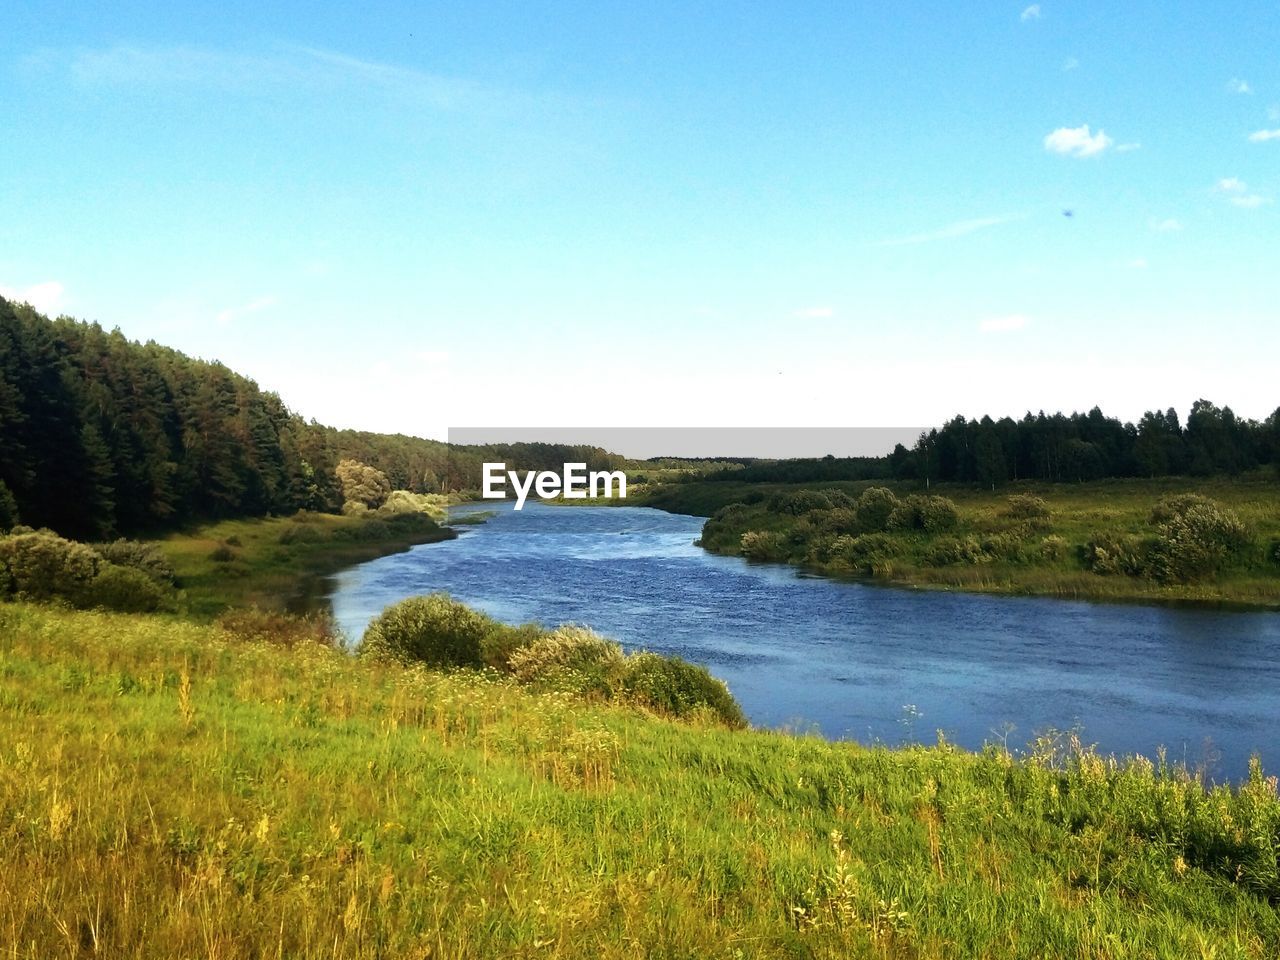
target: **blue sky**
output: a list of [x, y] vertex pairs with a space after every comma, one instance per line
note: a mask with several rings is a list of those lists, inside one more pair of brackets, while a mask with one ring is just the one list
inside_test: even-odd
[[1098, 405], [1123, 417], [1207, 396], [1257, 418], [1277, 407], [1275, 358], [1280, 352], [1280, 13], [1274, 4], [1045, 2], [1012, 4], [660, 3], [273, 4], [167, 5], [26, 3], [5, 12], [0, 57], [0, 292], [228, 364], [276, 390], [299, 412], [338, 425], [436, 435], [457, 425], [920, 425], [950, 417]]

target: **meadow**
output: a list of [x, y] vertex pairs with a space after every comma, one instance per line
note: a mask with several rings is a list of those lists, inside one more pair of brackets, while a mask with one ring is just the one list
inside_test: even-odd
[[70, 611], [17, 603], [0, 605], [0, 943], [10, 957], [672, 957], [705, 958], [792, 957], [1275, 957], [1280, 950], [1280, 808], [1275, 781], [1258, 771], [1238, 789], [1207, 788], [1176, 768], [1099, 758], [1067, 737], [1045, 737], [1020, 757], [997, 747], [972, 755], [942, 743], [894, 750], [667, 719], [642, 710], [524, 686], [486, 671], [441, 672], [350, 655], [288, 631], [253, 632], [156, 616]]
[[[705, 526], [701, 544], [711, 551], [765, 561], [794, 563], [822, 573], [916, 587], [1113, 601], [1184, 602], [1259, 608], [1280, 607], [1280, 483], [1270, 476], [1256, 478], [1109, 480], [1076, 484], [1018, 483], [993, 490], [958, 484], [936, 484], [926, 491], [917, 484], [887, 481], [786, 484], [703, 481], [669, 485], [650, 491], [643, 503], [662, 509], [714, 518]], [[1138, 551], [1153, 534], [1152, 510], [1161, 500], [1188, 495], [1208, 497], [1240, 520], [1245, 540], [1218, 567], [1191, 578], [1155, 577], [1140, 569], [1097, 563], [1096, 546]], [[901, 501], [928, 496], [946, 498], [956, 509], [955, 523], [935, 530], [867, 526], [847, 517], [826, 532], [853, 536], [868, 533], [886, 538], [825, 551], [821, 538], [824, 513], [780, 505], [780, 501], [802, 491], [839, 494], [855, 502], [871, 488], [888, 489]], [[1034, 498], [1044, 502], [1045, 516], [1017, 517], [1009, 498]], [[743, 535], [766, 534], [753, 545]]]

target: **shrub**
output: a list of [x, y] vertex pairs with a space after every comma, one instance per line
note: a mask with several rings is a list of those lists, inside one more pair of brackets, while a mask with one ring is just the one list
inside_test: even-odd
[[900, 502], [890, 489], [882, 487], [870, 487], [862, 493], [857, 502], [857, 512], [859, 527], [864, 532], [877, 532], [886, 530], [893, 513], [900, 506]]
[[710, 674], [704, 667], [696, 666], [676, 657], [664, 657], [654, 653], [642, 652], [627, 658], [622, 684], [628, 700], [674, 717], [685, 717], [700, 710], [709, 710], [721, 721], [731, 728], [746, 727], [746, 719], [740, 707], [724, 683]]
[[96, 607], [117, 612], [140, 613], [157, 611], [164, 602], [167, 592], [162, 585], [142, 570], [133, 567], [119, 566], [113, 563], [102, 563], [97, 575], [86, 585], [78, 602], [84, 607]]
[[331, 617], [327, 613], [302, 616], [272, 611], [264, 611], [255, 607], [236, 609], [223, 613], [214, 624], [235, 639], [247, 642], [263, 642], [290, 648], [303, 644], [315, 643], [326, 646], [338, 646], [340, 642], [338, 630]]
[[224, 542], [214, 549], [210, 554], [210, 559], [218, 563], [227, 563], [235, 559], [236, 555], [234, 550]]
[[319, 529], [301, 520], [297, 520], [282, 529], [278, 537], [278, 542], [283, 545], [315, 543], [326, 539], [324, 533]]
[[840, 507], [827, 511], [817, 512], [811, 515], [811, 519], [820, 533], [830, 535], [839, 535], [844, 534], [855, 535], [861, 531], [856, 509], [849, 507]]
[[828, 495], [819, 491], [801, 490], [796, 492], [775, 494], [769, 501], [768, 508], [771, 512], [800, 516], [815, 510], [829, 510], [834, 507]]
[[1062, 536], [1050, 535], [1042, 539], [1039, 546], [1039, 554], [1042, 559], [1052, 562], [1062, 561], [1066, 556], [1068, 543]]
[[928, 547], [923, 558], [926, 564], [932, 566], [944, 566], [962, 564], [980, 564], [992, 562], [993, 557], [984, 551], [981, 542], [974, 536], [970, 535], [965, 537], [947, 536], [939, 538]]
[[1162, 582], [1190, 582], [1217, 572], [1225, 562], [1245, 547], [1249, 541], [1245, 527], [1233, 512], [1208, 498], [1188, 496], [1175, 506], [1167, 502], [1153, 510], [1152, 517], [1167, 516], [1159, 525], [1157, 537], [1151, 549], [1150, 574]]
[[959, 516], [957, 507], [950, 499], [939, 496], [911, 495], [899, 503], [890, 515], [888, 525], [892, 529], [920, 530], [929, 533], [937, 533], [952, 529], [958, 524]]
[[545, 680], [573, 672], [597, 673], [606, 675], [622, 665], [624, 657], [620, 644], [601, 637], [586, 627], [571, 625], [562, 625], [555, 630], [544, 634], [526, 645], [513, 650], [508, 658], [508, 669], [521, 683]]
[[834, 559], [861, 574], [875, 576], [886, 576], [892, 573], [892, 560], [905, 552], [905, 546], [887, 534], [881, 533], [869, 533], [853, 537], [844, 536], [837, 539], [831, 547], [831, 554]]
[[1016, 520], [1050, 520], [1051, 512], [1045, 500], [1037, 496], [1029, 494], [1019, 494], [1008, 497], [1006, 507], [1002, 512], [1004, 516]]
[[404, 662], [416, 662], [438, 667], [477, 667], [482, 665], [483, 644], [487, 635], [500, 627], [494, 620], [441, 593], [425, 596], [411, 597], [389, 607], [370, 623], [362, 638], [360, 649], [361, 655], [382, 656]]
[[750, 560], [779, 562], [787, 559], [790, 552], [790, 545], [786, 536], [778, 532], [760, 531], [748, 531], [740, 537], [740, 550], [742, 555]]
[[83, 603], [85, 593], [103, 561], [98, 553], [85, 545], [65, 539], [47, 529], [9, 535], [0, 539], [0, 566], [5, 572], [3, 579], [9, 593], [22, 599], [43, 600], [62, 598], [76, 605]]
[[495, 623], [493, 630], [486, 634], [481, 643], [481, 659], [486, 666], [503, 671], [509, 671], [509, 659], [515, 651], [536, 641], [546, 634], [546, 630], [537, 624], [527, 624], [516, 626]]
[[127, 540], [122, 538], [113, 542], [94, 545], [94, 549], [106, 561], [119, 567], [126, 567], [140, 571], [157, 583], [171, 585], [175, 582], [175, 573], [170, 563], [163, 553], [156, 545]]
[[1150, 544], [1140, 536], [1103, 531], [1092, 534], [1083, 549], [1085, 566], [1093, 572], [1104, 575], [1118, 575], [1143, 576], [1147, 570]]

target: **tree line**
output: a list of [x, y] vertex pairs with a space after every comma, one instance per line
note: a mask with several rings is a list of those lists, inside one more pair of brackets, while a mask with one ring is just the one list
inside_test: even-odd
[[301, 509], [336, 512], [343, 506], [343, 490], [335, 468], [344, 460], [356, 460], [384, 473], [393, 488], [426, 494], [479, 488], [483, 461], [504, 458], [512, 467], [543, 470], [545, 464], [581, 460], [595, 468], [614, 467], [622, 460], [597, 448], [518, 443], [500, 448], [460, 447], [422, 438], [337, 429], [306, 420], [288, 408], [278, 395], [218, 363], [196, 359], [155, 343], [129, 341], [121, 332], [63, 317], [51, 321], [27, 305], [0, 299], [0, 531], [18, 523], [49, 528], [69, 537], [92, 540], [166, 530], [204, 519], [293, 513]]
[[979, 421], [957, 417], [939, 428], [923, 433], [911, 451], [899, 444], [889, 459], [894, 478], [998, 485], [1008, 481], [1029, 480], [1076, 482], [1106, 478], [1139, 477], [1237, 475], [1271, 465], [1280, 470], [1280, 407], [1264, 422], [1240, 418], [1230, 409], [1202, 399], [1194, 403], [1184, 425], [1175, 409], [1146, 412], [1135, 425], [1105, 416], [1097, 406], [1087, 413], [1026, 414], [1022, 419], [982, 417]]

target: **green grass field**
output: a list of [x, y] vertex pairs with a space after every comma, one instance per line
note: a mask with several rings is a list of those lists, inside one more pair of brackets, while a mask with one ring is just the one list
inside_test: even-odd
[[[1028, 548], [1015, 559], [985, 558], [982, 563], [930, 565], [922, 559], [934, 537], [901, 534], [902, 554], [891, 558], [870, 578], [901, 585], [985, 592], [1031, 594], [1100, 600], [1221, 603], [1255, 607], [1280, 607], [1280, 482], [1270, 478], [1245, 480], [1115, 480], [1081, 484], [1018, 484], [993, 491], [953, 485], [935, 485], [928, 493], [949, 497], [960, 510], [960, 525], [948, 534], [979, 537], [1001, 533], [1012, 525], [1001, 515], [1013, 493], [1043, 497], [1052, 513], [1046, 525], [1035, 532], [1033, 547], [1048, 535], [1065, 541], [1056, 556], [1039, 556]], [[1195, 492], [1215, 499], [1235, 513], [1248, 529], [1251, 545], [1217, 574], [1195, 583], [1163, 583], [1139, 576], [1101, 575], [1088, 569], [1081, 555], [1087, 542], [1099, 531], [1138, 536], [1151, 532], [1148, 517], [1154, 504], [1162, 497]], [[703, 536], [703, 546], [717, 553], [740, 554], [742, 533], [754, 530], [790, 535], [797, 527], [797, 518], [768, 511], [767, 498], [800, 490], [840, 490], [855, 498], [869, 487], [887, 485], [901, 497], [924, 492], [914, 485], [873, 482], [798, 485], [752, 484], [729, 481], [688, 483], [655, 489], [645, 504], [676, 512], [708, 517], [731, 503], [758, 500]], [[785, 559], [836, 576], [869, 576], [840, 562], [814, 562], [799, 545]]]
[[1274, 958], [1280, 951], [1277, 782], [1258, 776], [1234, 794], [1140, 762], [1120, 767], [1060, 743], [1020, 760], [994, 749], [976, 756], [943, 745], [887, 751], [787, 735], [683, 725], [630, 710], [541, 693], [473, 673], [439, 674], [358, 660], [316, 643], [286, 648], [199, 624], [10, 604], [0, 607], [0, 939], [10, 957], [544, 957], [1064, 957]]

